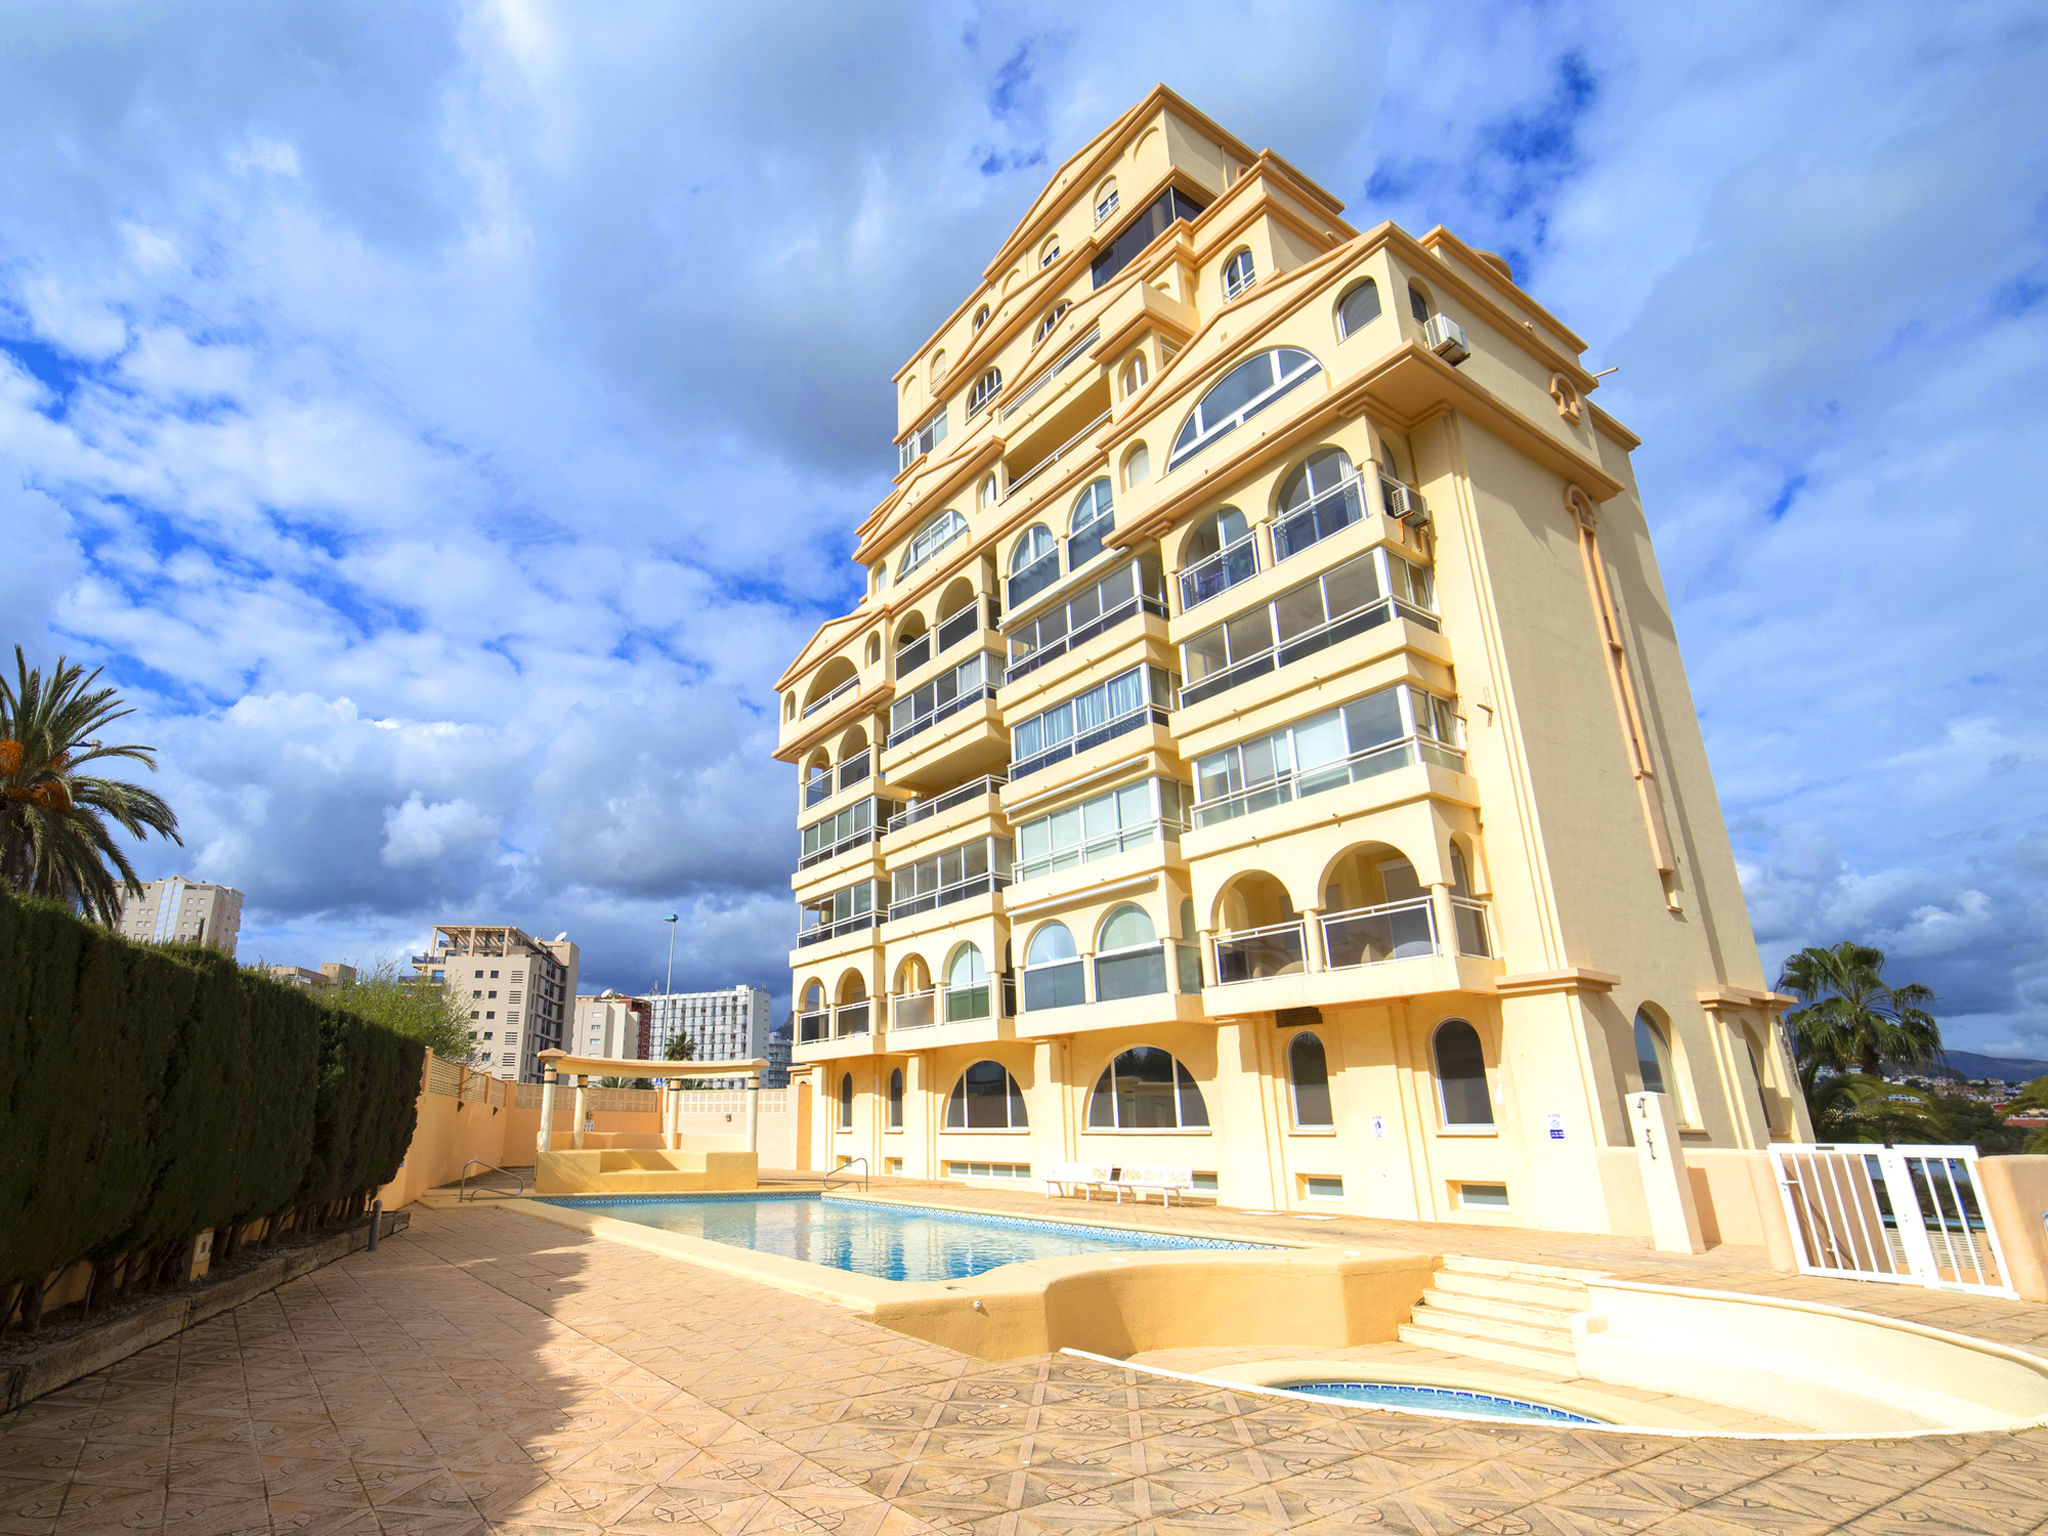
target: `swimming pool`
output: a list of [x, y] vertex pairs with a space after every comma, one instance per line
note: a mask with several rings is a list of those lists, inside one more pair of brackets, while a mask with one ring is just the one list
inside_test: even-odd
[[1279, 1384], [1279, 1389], [1308, 1396], [1398, 1410], [1530, 1422], [1595, 1425], [1603, 1421], [1544, 1405], [1487, 1393], [1410, 1384], [1344, 1381], [1340, 1382], [1308, 1382]]
[[1066, 1223], [960, 1213], [808, 1193], [793, 1194], [547, 1198], [543, 1203], [602, 1214], [664, 1230], [888, 1280], [926, 1281], [962, 1279], [1017, 1261], [1083, 1254], [1173, 1250], [1262, 1250], [1271, 1245], [1106, 1229]]

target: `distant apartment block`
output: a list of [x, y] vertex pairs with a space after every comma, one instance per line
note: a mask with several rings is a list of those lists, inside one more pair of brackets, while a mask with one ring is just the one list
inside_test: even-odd
[[792, 1013], [771, 1032], [765, 1055], [769, 1064], [762, 1077], [762, 1088], [785, 1088], [789, 1087], [794, 1033], [794, 1017]]
[[608, 990], [602, 994], [577, 996], [571, 1053], [617, 1060], [644, 1060], [648, 1046], [650, 1006], [645, 1000]]
[[278, 980], [307, 989], [354, 984], [359, 977], [355, 967], [337, 962], [323, 963], [317, 971], [294, 965], [269, 965], [264, 967], [265, 972]]
[[647, 999], [651, 1009], [650, 1058], [665, 1059], [670, 1040], [681, 1034], [695, 1043], [694, 1060], [705, 1061], [764, 1058], [767, 1054], [771, 1023], [767, 989], [743, 984], [717, 991], [659, 995]]
[[174, 876], [146, 883], [140, 896], [124, 892], [116, 929], [123, 937], [142, 942], [205, 944], [233, 957], [238, 942], [243, 893], [232, 888]]
[[415, 970], [467, 1001], [477, 1065], [505, 1080], [539, 1082], [538, 1052], [545, 1049], [568, 1049], [565, 1039], [572, 1021], [579, 951], [565, 932], [546, 942], [508, 925], [437, 924], [430, 952], [412, 957]]

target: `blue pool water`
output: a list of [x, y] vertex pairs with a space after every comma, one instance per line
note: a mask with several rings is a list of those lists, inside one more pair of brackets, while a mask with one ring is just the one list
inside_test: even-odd
[[1256, 1249], [1264, 1245], [1095, 1228], [1073, 1224], [965, 1214], [801, 1193], [785, 1195], [590, 1197], [553, 1198], [545, 1203], [574, 1208], [602, 1210], [606, 1215], [674, 1232], [889, 1280], [930, 1281], [970, 1277], [1008, 1263], [1082, 1254], [1190, 1249]]
[[1594, 1425], [1603, 1421], [1547, 1406], [1496, 1395], [1445, 1388], [1388, 1383], [1339, 1382], [1311, 1383], [1288, 1383], [1282, 1389], [1305, 1395], [1384, 1408], [1530, 1422]]

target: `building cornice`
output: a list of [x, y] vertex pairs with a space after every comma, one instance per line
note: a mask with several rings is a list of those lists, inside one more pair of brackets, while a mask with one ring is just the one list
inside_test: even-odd
[[1622, 979], [1617, 975], [1580, 966], [1552, 971], [1504, 975], [1494, 979], [1495, 990], [1500, 996], [1513, 997], [1553, 994], [1604, 993], [1611, 991]]

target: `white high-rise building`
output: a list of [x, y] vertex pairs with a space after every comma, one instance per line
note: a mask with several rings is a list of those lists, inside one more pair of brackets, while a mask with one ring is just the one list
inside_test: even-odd
[[652, 1009], [648, 1058], [658, 1061], [666, 1058], [669, 1041], [680, 1033], [695, 1042], [694, 1061], [758, 1059], [767, 1057], [771, 1024], [767, 989], [743, 984], [717, 991], [655, 995], [647, 999]]
[[141, 942], [203, 944], [233, 956], [237, 948], [243, 893], [232, 888], [174, 876], [146, 883], [140, 896], [123, 891], [121, 911], [114, 930], [124, 937]]

